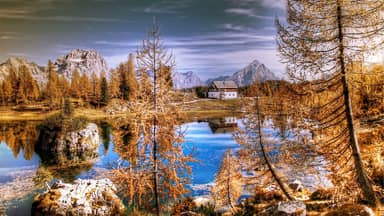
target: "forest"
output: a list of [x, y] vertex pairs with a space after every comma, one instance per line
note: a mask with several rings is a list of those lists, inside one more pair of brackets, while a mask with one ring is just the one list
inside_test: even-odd
[[[67, 80], [58, 74], [50, 60], [46, 69], [48, 79], [45, 86], [39, 86], [25, 65], [13, 71], [0, 83], [0, 101], [2, 106], [20, 109], [41, 109], [47, 111], [63, 111], [59, 119], [55, 114], [42, 123], [50, 123], [46, 128], [54, 128], [66, 131], [66, 119], [74, 120], [71, 106], [101, 109], [123, 101], [127, 112], [132, 115], [128, 122], [108, 119], [114, 131], [115, 150], [120, 156], [107, 175], [118, 187], [118, 192], [126, 208], [122, 215], [336, 215], [383, 215], [384, 198], [384, 64], [367, 65], [364, 61], [366, 56], [376, 50], [382, 50], [384, 43], [383, 0], [368, 0], [363, 2], [344, 0], [329, 1], [325, 0], [287, 0], [287, 20], [275, 20], [277, 32], [276, 40], [281, 60], [286, 66], [287, 80], [256, 81], [251, 85], [240, 89], [240, 105], [236, 104], [233, 113], [241, 117], [242, 125], [231, 134], [240, 146], [239, 150], [227, 150], [223, 155], [219, 169], [214, 178], [210, 202], [200, 205], [188, 194], [192, 171], [191, 164], [200, 162], [194, 159], [193, 151], [187, 152], [184, 148], [186, 129], [181, 126], [185, 118], [184, 101], [199, 100], [206, 88], [199, 87], [183, 92], [172, 90], [172, 73], [175, 67], [175, 59], [171, 52], [164, 46], [159, 27], [155, 22], [135, 55], [130, 54], [128, 60], [109, 72], [110, 78], [105, 74], [98, 77], [94, 74], [89, 77], [74, 70], [71, 80]], [[312, 180], [310, 187], [297, 180], [304, 172], [325, 177], [330, 183], [319, 186]], [[14, 140], [8, 145], [17, 147], [18, 139], [14, 134], [3, 133]], [[24, 153], [30, 159], [33, 151], [29, 145]], [[37, 139], [37, 133], [30, 139]], [[25, 135], [20, 129], [20, 137]], [[16, 156], [18, 151], [13, 149]]]

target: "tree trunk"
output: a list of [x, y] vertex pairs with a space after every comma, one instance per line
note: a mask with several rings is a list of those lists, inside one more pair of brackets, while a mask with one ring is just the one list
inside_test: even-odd
[[275, 169], [271, 163], [268, 156], [266, 152], [262, 141], [261, 122], [260, 118], [259, 101], [259, 97], [256, 97], [256, 106], [257, 112], [258, 124], [259, 144], [261, 148], [263, 157], [268, 167], [268, 168], [272, 175], [274, 180], [275, 180], [286, 197], [290, 200], [295, 200], [288, 192], [288, 191], [284, 184], [278, 176], [275, 170]]
[[352, 154], [354, 161], [357, 177], [358, 183], [363, 192], [364, 196], [368, 203], [372, 206], [376, 206], [376, 200], [374, 192], [372, 186], [369, 181], [362, 162], [361, 155], [359, 148], [358, 142], [355, 131], [353, 118], [353, 114], [350, 95], [349, 90], [346, 67], [345, 64], [344, 53], [343, 30], [342, 16], [342, 12], [341, 8], [340, 1], [337, 1], [337, 14], [338, 28], [339, 48], [340, 52], [339, 59], [341, 66], [342, 81], [343, 89], [346, 118], [350, 137], [349, 144], [352, 150]]

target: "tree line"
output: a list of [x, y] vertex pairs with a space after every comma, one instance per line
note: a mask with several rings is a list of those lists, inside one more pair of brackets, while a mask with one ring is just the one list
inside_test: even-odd
[[[46, 80], [42, 81], [40, 85], [33, 77], [31, 72], [27, 65], [22, 65], [18, 68], [10, 68], [9, 74], [0, 84], [0, 104], [4, 106], [17, 105], [27, 105], [46, 104], [51, 109], [58, 109], [63, 107], [65, 98], [70, 98], [75, 101], [80, 105], [86, 106], [91, 105], [100, 107], [108, 104], [111, 99], [119, 99], [127, 101], [135, 101], [140, 97], [139, 92], [146, 88], [145, 86], [148, 82], [150, 78], [150, 71], [138, 71], [135, 62], [135, 56], [129, 53], [128, 61], [121, 63], [116, 69], [111, 69], [109, 74], [102, 72], [99, 76], [94, 73], [88, 74], [85, 73], [81, 74], [78, 69], [74, 69], [69, 80], [57, 72], [53, 63], [50, 60], [45, 70]], [[161, 69], [165, 75], [164, 75], [169, 82], [168, 86], [172, 86], [171, 67], [162, 64]], [[139, 83], [138, 77], [143, 81]]]

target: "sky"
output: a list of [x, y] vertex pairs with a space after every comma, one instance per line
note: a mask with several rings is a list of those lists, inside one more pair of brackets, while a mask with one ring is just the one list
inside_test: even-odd
[[174, 54], [176, 62], [176, 71], [181, 72], [194, 71], [203, 79], [224, 75], [230, 75], [244, 67], [254, 60], [259, 60], [279, 76], [283, 74], [285, 66], [280, 63], [275, 42], [276, 31], [274, 25], [275, 16], [283, 17], [285, 5], [285, 0], [0, 0], [0, 62], [4, 62], [9, 56], [22, 56], [43, 66], [47, 64], [48, 59], [55, 60], [58, 56], [66, 54], [75, 48], [88, 49], [94, 49], [101, 53], [107, 61], [109, 68], [115, 67], [121, 62], [126, 60], [129, 53], [135, 53], [142, 40], [146, 38], [147, 31], [151, 26], [154, 15], [161, 28], [161, 37], [164, 41], [165, 46]]

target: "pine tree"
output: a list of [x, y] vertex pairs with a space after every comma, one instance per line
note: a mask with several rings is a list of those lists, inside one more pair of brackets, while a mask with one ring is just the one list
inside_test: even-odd
[[107, 105], [110, 99], [110, 96], [108, 87], [108, 83], [106, 78], [105, 75], [102, 75], [101, 79], [100, 90], [100, 103], [103, 105]]
[[[356, 126], [354, 122], [351, 97], [351, 88], [350, 83], [351, 75], [356, 72], [347, 67], [349, 63], [358, 61], [368, 54], [384, 44], [384, 31], [383, 14], [384, 4], [382, 0], [353, 1], [335, 0], [331, 1], [325, 0], [288, 0], [287, 11], [287, 26], [282, 25], [279, 21], [276, 21], [278, 32], [278, 45], [283, 61], [287, 64], [288, 74], [294, 80], [300, 82], [311, 80], [310, 85], [306, 85], [302, 92], [322, 97], [314, 104], [311, 117], [320, 123], [315, 126], [329, 138], [318, 143], [320, 153], [324, 155], [332, 165], [335, 181], [347, 194], [344, 198], [350, 197], [356, 191], [352, 183], [356, 182], [367, 202], [372, 205], [376, 205], [376, 198], [372, 187], [368, 179], [361, 156], [358, 142], [356, 136]], [[356, 181], [350, 180], [352, 176]]]

